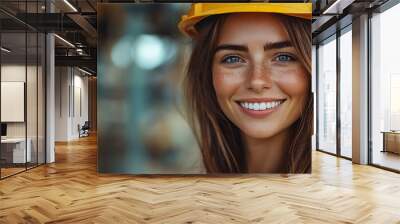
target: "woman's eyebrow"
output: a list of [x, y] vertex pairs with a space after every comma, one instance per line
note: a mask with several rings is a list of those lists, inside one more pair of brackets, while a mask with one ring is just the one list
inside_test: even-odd
[[[271, 42], [267, 43], [264, 45], [264, 49], [265, 51], [269, 50], [285, 48], [289, 47], [293, 47], [292, 43], [289, 41], [281, 41], [277, 42]], [[247, 52], [248, 51], [248, 47], [243, 45], [227, 44], [222, 44], [218, 46], [217, 46], [215, 50], [215, 52], [217, 52], [221, 50], [232, 50], [243, 51]]]
[[215, 50], [215, 52], [217, 52], [221, 50], [229, 50], [246, 51], [247, 53], [248, 49], [247, 46], [240, 45], [228, 44], [222, 44], [218, 46], [217, 46]]
[[266, 43], [264, 46], [264, 51], [276, 49], [286, 48], [289, 47], [293, 47], [292, 43], [289, 41], [281, 41], [279, 42], [274, 42]]

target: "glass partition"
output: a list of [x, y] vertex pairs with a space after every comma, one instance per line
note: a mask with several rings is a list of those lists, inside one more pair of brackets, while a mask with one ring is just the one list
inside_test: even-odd
[[27, 32], [27, 53], [28, 51], [27, 60], [27, 91], [26, 106], [27, 114], [27, 144], [28, 142], [27, 150], [30, 151], [29, 155], [30, 157], [27, 163], [27, 167], [29, 168], [37, 165], [37, 128], [37, 115], [37, 95], [38, 91], [37, 86], [38, 66], [37, 65], [38, 61], [37, 50], [37, 46], [38, 36], [36, 32]]
[[317, 122], [315, 113], [317, 112], [316, 107], [317, 102], [316, 97], [317, 89], [316, 91], [317, 77], [317, 70], [316, 72], [317, 64], [317, 60], [316, 45], [313, 45], [312, 48], [312, 79], [311, 84], [312, 82], [313, 101], [314, 102], [313, 109], [314, 113], [313, 120], [313, 124], [312, 143], [312, 150], [316, 150], [316, 132], [317, 134], [316, 128]]
[[4, 177], [26, 170], [26, 161], [30, 159], [30, 152], [27, 148], [26, 133], [27, 133], [26, 118], [26, 85], [27, 69], [26, 62], [27, 58], [26, 37], [26, 32], [16, 32], [4, 33], [4, 31], [1, 35], [2, 54], [1, 61], [1, 119], [2, 126], [1, 155], [2, 166], [1, 175]]
[[[4, 178], [41, 164], [45, 163], [45, 70], [44, 68], [46, 55], [45, 48], [45, 35], [38, 30], [10, 16], [0, 12], [0, 41], [1, 51], [0, 64], [1, 98], [0, 97], [1, 124], [0, 165], [0, 178]], [[0, 3], [0, 6], [5, 6], [15, 9], [20, 14], [25, 12], [32, 13], [38, 13], [43, 11], [42, 5], [45, 1], [34, 1], [30, 2], [22, 1], [17, 2]], [[9, 21], [4, 24], [3, 21]]]
[[336, 154], [336, 91], [336, 45], [336, 36], [333, 36], [324, 43], [320, 43], [318, 50], [318, 98], [317, 112], [318, 114], [318, 130], [317, 149]]
[[46, 41], [44, 33], [38, 33], [38, 63], [37, 67], [38, 71], [37, 78], [37, 103], [38, 101], [37, 110], [37, 127], [38, 131], [37, 136], [37, 161], [39, 165], [45, 163], [45, 105], [45, 92], [46, 94], [45, 87], [46, 89], [45, 80], [46, 82], [45, 75], [46, 56], [45, 47]]

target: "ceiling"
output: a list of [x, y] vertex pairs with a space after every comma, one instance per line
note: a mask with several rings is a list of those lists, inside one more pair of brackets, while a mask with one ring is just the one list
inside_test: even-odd
[[[63, 65], [69, 64], [79, 66], [79, 62], [82, 62], [92, 70], [96, 71], [97, 39], [97, 3], [106, 3], [169, 2], [171, 1], [161, 0], [154, 1], [148, 0], [47, 0], [47, 6], [45, 0], [31, 1], [5, 0], [1, 0], [0, 5], [0, 23], [3, 34], [2, 39], [3, 46], [8, 44], [7, 48], [12, 48], [17, 53], [25, 54], [25, 41], [24, 34], [25, 30], [43, 32], [54, 32], [62, 38], [76, 46], [74, 47], [59, 38], [55, 39], [56, 49], [56, 63]], [[294, 0], [290, 2], [313, 2], [313, 37], [315, 40], [341, 19], [349, 15], [353, 16], [363, 11], [377, 7], [389, 0], [339, 0], [337, 5], [334, 0]], [[33, 52], [35, 47], [34, 43], [29, 43], [27, 52]], [[285, 2], [285, 0], [271, 0], [268, 2]], [[330, 8], [328, 13], [325, 12]]]

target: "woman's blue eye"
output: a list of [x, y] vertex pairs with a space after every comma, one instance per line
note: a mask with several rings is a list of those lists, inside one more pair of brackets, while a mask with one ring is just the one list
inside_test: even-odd
[[277, 62], [278, 61], [283, 62], [293, 61], [294, 59], [292, 56], [288, 55], [280, 55], [275, 58]]
[[228, 56], [224, 58], [223, 57], [222, 63], [232, 64], [237, 63], [243, 63], [244, 61], [244, 60], [237, 56]]

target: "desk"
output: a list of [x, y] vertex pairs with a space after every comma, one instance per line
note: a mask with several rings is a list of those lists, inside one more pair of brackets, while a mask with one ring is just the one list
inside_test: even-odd
[[[14, 163], [20, 163], [31, 162], [31, 145], [32, 143], [30, 138], [27, 139], [26, 155], [25, 152], [25, 138], [7, 138], [5, 139], [1, 139], [2, 150], [1, 154], [3, 158], [7, 161], [5, 162]], [[27, 158], [27, 161], [24, 160]]]
[[383, 152], [391, 152], [395, 153], [400, 154], [400, 131], [385, 131], [380, 133], [383, 133]]

